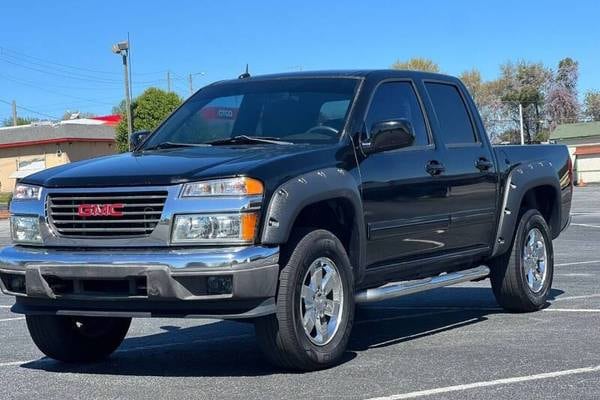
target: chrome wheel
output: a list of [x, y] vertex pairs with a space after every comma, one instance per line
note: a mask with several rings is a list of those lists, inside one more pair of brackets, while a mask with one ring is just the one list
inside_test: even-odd
[[344, 296], [342, 283], [338, 268], [332, 260], [326, 257], [319, 257], [311, 264], [302, 281], [300, 304], [300, 310], [301, 322], [305, 333], [311, 342], [319, 346], [323, 346], [330, 342], [335, 335], [340, 325], [343, 309], [343, 302]]
[[528, 233], [523, 247], [522, 262], [526, 281], [529, 287], [534, 293], [538, 293], [543, 289], [547, 276], [547, 253], [545, 240], [541, 231], [537, 228], [532, 228]]

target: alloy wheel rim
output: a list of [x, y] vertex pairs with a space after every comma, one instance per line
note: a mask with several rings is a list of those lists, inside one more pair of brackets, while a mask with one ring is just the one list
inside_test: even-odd
[[539, 293], [543, 288], [547, 278], [548, 273], [547, 268], [547, 252], [545, 239], [541, 231], [537, 228], [532, 228], [528, 233], [523, 247], [522, 262], [523, 267], [527, 284], [533, 293]]
[[332, 260], [326, 257], [319, 257], [311, 263], [302, 281], [300, 301], [300, 309], [301, 323], [305, 334], [312, 343], [319, 346], [323, 346], [329, 343], [338, 331], [342, 316], [344, 295], [342, 283], [338, 268]]

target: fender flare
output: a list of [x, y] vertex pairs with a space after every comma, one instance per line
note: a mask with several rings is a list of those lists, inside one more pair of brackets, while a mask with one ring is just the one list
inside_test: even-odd
[[[533, 161], [516, 166], [508, 175], [505, 184], [502, 203], [499, 212], [498, 228], [491, 257], [506, 253], [511, 246], [513, 237], [518, 221], [520, 207], [525, 196], [528, 191], [537, 187], [545, 186], [549, 186], [553, 188], [556, 196], [553, 210], [554, 220], [560, 225], [561, 217], [561, 193], [560, 184], [555, 169], [550, 161]], [[549, 221], [553, 235], [557, 235], [560, 230], [560, 226], [553, 226]]]
[[344, 199], [351, 205], [354, 214], [349, 256], [355, 272], [355, 281], [358, 282], [363, 278], [366, 261], [366, 233], [363, 215], [362, 199], [355, 178], [344, 169], [331, 167], [312, 171], [298, 176], [283, 183], [273, 192], [264, 216], [261, 243], [265, 245], [280, 245], [288, 241], [293, 225], [301, 211], [307, 206], [321, 201], [337, 199]]

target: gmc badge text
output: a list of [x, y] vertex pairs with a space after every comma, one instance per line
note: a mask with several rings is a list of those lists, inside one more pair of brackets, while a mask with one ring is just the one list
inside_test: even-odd
[[17, 297], [12, 311], [24, 314], [34, 343], [49, 357], [67, 362], [95, 361], [109, 355], [122, 343], [133, 317], [185, 317], [245, 320], [255, 323], [258, 342], [270, 361], [285, 368], [312, 370], [334, 365], [343, 355], [353, 325], [355, 304], [372, 302], [447, 285], [489, 277], [497, 300], [507, 311], [536, 311], [545, 305], [553, 281], [553, 241], [568, 225], [572, 191], [572, 168], [567, 148], [555, 145], [491, 146], [473, 101], [459, 79], [436, 74], [385, 70], [308, 72], [254, 77], [214, 83], [198, 91], [153, 132], [136, 132], [131, 138], [131, 152], [59, 166], [28, 176], [17, 185], [10, 210], [13, 245], [0, 252], [0, 284], [3, 292]]

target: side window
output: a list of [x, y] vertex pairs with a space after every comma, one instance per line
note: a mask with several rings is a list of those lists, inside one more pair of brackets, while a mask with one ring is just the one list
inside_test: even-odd
[[428, 136], [425, 122], [423, 114], [411, 82], [390, 82], [382, 84], [378, 87], [374, 95], [365, 122], [369, 133], [374, 124], [381, 121], [395, 119], [406, 119], [410, 121], [413, 127], [416, 136], [414, 145], [419, 146], [429, 144]]
[[475, 132], [465, 104], [459, 90], [456, 86], [449, 84], [429, 82], [425, 84], [432, 103], [441, 129], [440, 138], [445, 144], [464, 144], [477, 142]]

